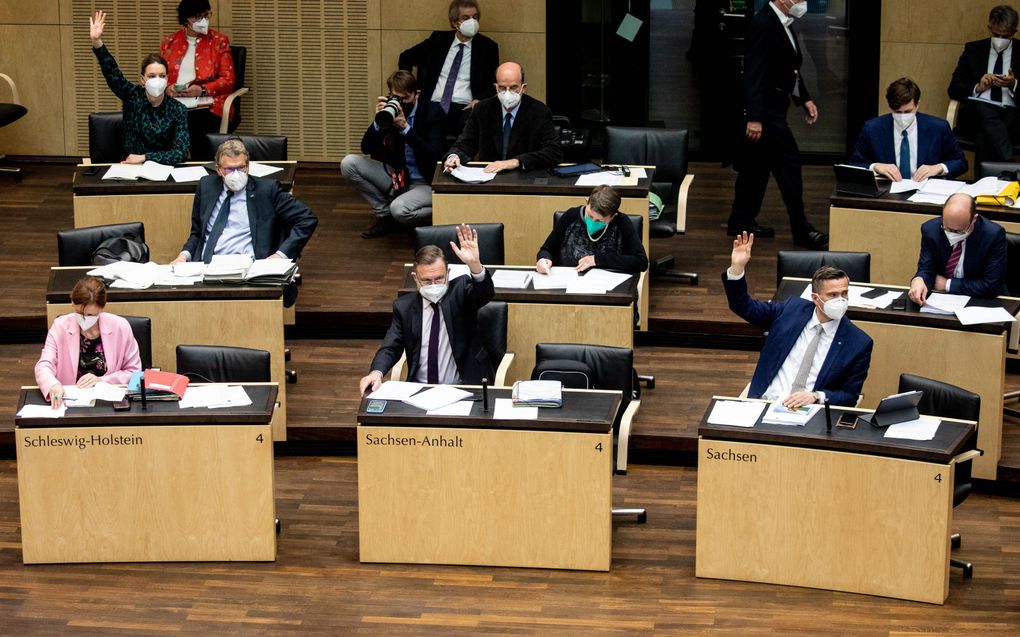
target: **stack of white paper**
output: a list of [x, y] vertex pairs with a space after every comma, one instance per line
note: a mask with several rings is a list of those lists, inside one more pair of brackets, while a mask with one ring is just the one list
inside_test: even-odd
[[276, 258], [272, 259], [260, 259], [253, 261], [246, 271], [245, 278], [252, 278], [264, 276], [282, 276], [288, 272], [293, 266], [293, 260], [288, 258]]
[[1011, 183], [1009, 181], [1001, 180], [995, 176], [990, 176], [981, 179], [969, 185], [964, 186], [960, 191], [975, 197], [982, 196], [996, 196]]
[[895, 424], [888, 427], [885, 432], [884, 437], [910, 440], [927, 441], [933, 439], [941, 422], [939, 419], [923, 416], [918, 419]]
[[264, 177], [268, 175], [283, 171], [283, 167], [278, 166], [274, 166], [252, 161], [249, 164], [249, 170], [248, 168], [249, 175], [256, 177]]
[[966, 307], [955, 310], [955, 314], [962, 325], [969, 325], [989, 323], [1014, 322], [1017, 319], [1002, 307]]
[[173, 169], [172, 166], [163, 165], [152, 161], [147, 161], [143, 164], [112, 164], [101, 179], [106, 180], [131, 180], [144, 179], [152, 181], [166, 181], [169, 177]]
[[427, 411], [438, 409], [459, 401], [472, 395], [471, 393], [452, 386], [444, 385], [440, 385], [404, 399], [402, 402]]
[[449, 173], [455, 178], [466, 183], [478, 184], [487, 182], [495, 178], [496, 173], [488, 173], [484, 172], [484, 168], [478, 167], [460, 166]]
[[537, 273], [532, 278], [532, 284], [535, 290], [552, 289], [566, 289], [570, 283], [578, 278], [577, 272], [574, 268], [554, 266], [549, 273], [545, 274]]
[[957, 310], [964, 308], [970, 300], [970, 296], [962, 295], [948, 294], [933, 292], [927, 296], [925, 304], [921, 307], [920, 311], [924, 313], [943, 314], [955, 314]]
[[762, 419], [762, 423], [785, 425], [803, 426], [809, 421], [822, 406], [817, 404], [809, 405], [793, 409], [789, 409], [783, 406], [781, 402], [775, 402], [770, 405], [768, 410]]
[[749, 428], [755, 425], [767, 403], [761, 402], [720, 400], [715, 402], [708, 419], [708, 424], [735, 426]]
[[236, 255], [214, 255], [205, 269], [205, 278], [208, 280], [241, 280], [251, 265], [253, 260], [249, 255], [238, 254]]
[[497, 270], [492, 274], [493, 283], [496, 288], [517, 289], [526, 289], [533, 273], [525, 270]]
[[230, 386], [223, 384], [210, 384], [208, 385], [189, 385], [178, 403], [180, 408], [219, 408], [238, 407], [251, 405], [252, 401], [242, 386]]
[[419, 383], [394, 380], [382, 383], [379, 389], [369, 394], [367, 398], [371, 399], [388, 400], [403, 400], [419, 392], [425, 385]]
[[962, 189], [965, 184], [959, 181], [940, 179], [928, 179], [923, 184], [919, 191], [910, 197], [908, 201], [924, 203], [944, 204], [949, 197]]
[[159, 266], [151, 261], [145, 264], [123, 261], [118, 261], [87, 271], [88, 275], [95, 276], [114, 281], [111, 287], [133, 289], [144, 289], [152, 286], [156, 280], [163, 277]]
[[62, 404], [60, 408], [54, 409], [49, 405], [25, 405], [16, 415], [22, 418], [60, 418], [64, 417], [66, 410], [66, 405]]

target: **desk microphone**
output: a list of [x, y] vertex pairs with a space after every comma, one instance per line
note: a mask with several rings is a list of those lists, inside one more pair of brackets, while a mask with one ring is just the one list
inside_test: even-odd
[[482, 390], [483, 413], [487, 413], [489, 411], [488, 407], [489, 403], [488, 396], [488, 383], [487, 378], [483, 378], [481, 382]]
[[831, 417], [830, 404], [827, 398], [824, 402], [824, 406], [826, 419], [827, 429], [827, 433], [831, 435], [832, 429], [832, 421]]
[[141, 408], [143, 411], [147, 411], [146, 390], [146, 384], [143, 370], [140, 382]]

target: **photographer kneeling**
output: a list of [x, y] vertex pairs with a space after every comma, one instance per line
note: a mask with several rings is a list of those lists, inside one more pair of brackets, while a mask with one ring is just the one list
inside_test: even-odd
[[361, 235], [365, 238], [375, 238], [393, 231], [402, 226], [414, 226], [429, 222], [432, 209], [431, 181], [441, 152], [444, 113], [437, 103], [420, 100], [415, 76], [403, 70], [393, 73], [387, 80], [389, 96], [377, 98], [375, 119], [365, 132], [361, 144], [362, 155], [348, 155], [342, 160], [341, 172], [359, 191], [375, 212], [375, 220], [372, 226]]

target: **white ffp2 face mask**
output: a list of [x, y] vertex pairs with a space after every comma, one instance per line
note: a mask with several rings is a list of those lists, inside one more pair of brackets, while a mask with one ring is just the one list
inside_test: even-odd
[[436, 283], [422, 286], [419, 289], [420, 294], [427, 300], [433, 303], [439, 303], [446, 293], [448, 288], [448, 283]]
[[200, 18], [202, 19], [196, 20], [192, 23], [191, 27], [196, 33], [203, 34], [207, 34], [209, 30], [209, 22], [208, 18]]
[[830, 319], [837, 320], [841, 319], [845, 314], [848, 308], [848, 299], [840, 297], [837, 297], [826, 301], [823, 305], [823, 311]]
[[951, 247], [955, 247], [959, 243], [966, 239], [968, 235], [968, 232], [957, 232], [948, 230], [944, 230], [944, 233]]
[[991, 37], [991, 46], [997, 53], [1001, 53], [1005, 51], [1009, 47], [1011, 43], [1011, 39], [1009, 38]]
[[148, 95], [154, 98], [162, 95], [167, 87], [167, 79], [162, 77], [153, 77], [145, 80], [145, 89]]
[[511, 110], [519, 104], [521, 100], [521, 94], [510, 90], [503, 91], [499, 91], [497, 94], [498, 99], [506, 110]]
[[228, 189], [234, 192], [239, 192], [247, 186], [248, 174], [243, 171], [235, 171], [227, 174], [223, 177], [224, 182]]
[[479, 32], [479, 23], [477, 19], [473, 18], [469, 18], [461, 22], [458, 27], [458, 31], [467, 38], [472, 38]]
[[92, 328], [98, 322], [99, 316], [97, 315], [85, 316], [81, 314], [76, 314], [76, 318], [79, 325], [82, 331], [86, 331]]
[[905, 130], [911, 126], [915, 120], [916, 114], [914, 113], [892, 113], [892, 116], [895, 122], [900, 128]]
[[808, 8], [807, 2], [805, 1], [794, 5], [789, 9], [789, 16], [796, 18], [800, 18], [804, 16], [807, 12]]

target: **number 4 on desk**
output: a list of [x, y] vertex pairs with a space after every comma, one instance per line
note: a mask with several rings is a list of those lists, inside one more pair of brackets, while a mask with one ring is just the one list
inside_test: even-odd
[[260, 433], [256, 438], [256, 439], [260, 444], [263, 443], [263, 434]]
[[941, 477], [941, 473], [937, 473], [934, 479], [934, 480], [940, 483], [941, 483], [942, 479]]
[[601, 442], [599, 443], [597, 443], [595, 447], [598, 452], [599, 450], [600, 454], [603, 450], [603, 446]]

